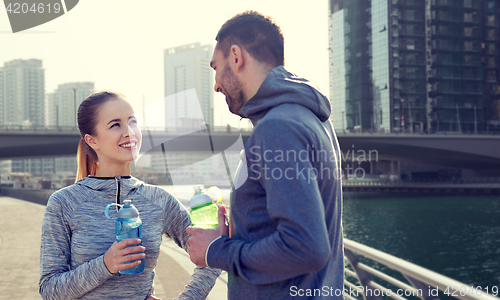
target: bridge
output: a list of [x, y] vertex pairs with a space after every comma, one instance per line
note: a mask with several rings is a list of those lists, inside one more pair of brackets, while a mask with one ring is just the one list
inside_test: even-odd
[[[345, 133], [339, 132], [337, 136], [342, 150], [348, 156], [354, 154], [355, 158], [365, 154], [376, 154], [378, 159], [399, 160], [438, 165], [455, 168], [462, 168], [481, 171], [496, 170], [500, 169], [500, 136], [490, 135], [463, 135], [441, 134], [424, 135], [418, 134], [381, 134], [359, 133]], [[75, 155], [80, 136], [78, 131], [73, 127], [44, 127], [22, 126], [0, 127], [0, 159], [12, 159], [67, 156]], [[217, 127], [211, 130], [185, 131], [146, 128], [142, 129], [143, 137], [143, 143], [141, 153], [165, 151], [198, 152], [217, 152], [224, 151], [237, 142], [241, 134], [242, 142], [246, 143], [252, 132], [233, 128]]]

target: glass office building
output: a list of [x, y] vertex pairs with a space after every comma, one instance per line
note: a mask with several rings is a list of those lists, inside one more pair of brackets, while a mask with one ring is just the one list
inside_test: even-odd
[[[338, 80], [339, 75], [334, 72], [342, 62], [332, 59], [339, 56], [336, 44], [344, 45], [345, 91], [344, 99], [345, 105], [346, 130], [351, 131], [405, 133], [418, 133], [452, 132], [463, 133], [486, 132], [500, 129], [499, 46], [499, 21], [500, 13], [498, 0], [352, 0], [348, 1], [330, 0], [332, 87]], [[334, 39], [334, 21], [338, 19], [335, 7], [342, 7], [344, 22], [344, 39]], [[334, 108], [339, 104], [331, 103]]]
[[333, 125], [337, 132], [344, 131], [346, 127], [345, 119], [346, 107], [346, 103], [345, 99], [346, 95], [345, 72], [344, 37], [344, 18], [342, 0], [335, 1], [331, 11], [330, 26], [329, 24], [330, 34], [330, 79], [331, 81], [330, 96], [332, 110], [331, 117]]

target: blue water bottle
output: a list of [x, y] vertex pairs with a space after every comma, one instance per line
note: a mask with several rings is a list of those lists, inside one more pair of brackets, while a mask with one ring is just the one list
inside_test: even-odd
[[[122, 239], [137, 238], [142, 239], [142, 222], [139, 216], [139, 213], [135, 206], [131, 204], [132, 200], [124, 200], [124, 204], [120, 205], [115, 203], [111, 203], [106, 206], [105, 211], [105, 215], [110, 219], [115, 220], [115, 227], [117, 242], [124, 240]], [[124, 274], [136, 274], [140, 273], [144, 271], [145, 262], [145, 258], [142, 258], [140, 264], [134, 267], [126, 269], [119, 271], [119, 273]], [[117, 213], [118, 218], [116, 219], [109, 217], [109, 209], [112, 205], [115, 205], [123, 207]], [[142, 245], [142, 241], [140, 244], [130, 245], [126, 247], [130, 247]], [[133, 261], [128, 261], [124, 263], [130, 263]], [[138, 254], [136, 253], [130, 253], [133, 254]]]

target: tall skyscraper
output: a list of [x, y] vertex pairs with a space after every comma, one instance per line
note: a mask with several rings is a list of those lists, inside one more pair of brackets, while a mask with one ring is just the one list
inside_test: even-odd
[[42, 60], [36, 59], [31, 59], [25, 60], [21, 59], [17, 59], [5, 63], [0, 69], [0, 125], [19, 125], [24, 124], [28, 125], [45, 126], [44, 104], [45, 90], [45, 76], [42, 64]]
[[[186, 122], [204, 119], [205, 123], [213, 127], [213, 78], [214, 76], [209, 65], [213, 53], [211, 45], [200, 45], [200, 42], [191, 44], [167, 49], [164, 52], [165, 80], [165, 97], [175, 95], [172, 105], [166, 108], [166, 127], [171, 128], [182, 127]], [[187, 99], [190, 94], [185, 92], [194, 88], [201, 108], [202, 115], [197, 114], [198, 110], [192, 106], [191, 99]]]
[[[47, 94], [46, 110], [47, 114], [47, 126], [63, 126], [70, 127], [77, 126], [76, 113], [77, 110], [82, 101], [95, 91], [94, 84], [93, 82], [74, 82], [68, 83], [59, 84], [57, 89], [53, 92]], [[77, 163], [76, 156], [72, 156], [68, 157], [61, 157], [53, 158], [54, 162], [54, 173], [63, 174], [76, 174], [77, 168]]]
[[[352, 0], [348, 1], [330, 0], [332, 84], [332, 89], [339, 80], [334, 71], [341, 69], [336, 43], [344, 43], [345, 91], [345, 107], [346, 129], [354, 131], [393, 132], [470, 132], [482, 132], [500, 129], [499, 54], [499, 23], [500, 13], [498, 0]], [[344, 26], [344, 39], [339, 39], [337, 30], [333, 26], [339, 19], [339, 7], [343, 8]], [[332, 100], [337, 101], [332, 91]]]
[[[0, 69], [0, 125], [22, 125], [45, 126], [45, 75], [42, 63], [42, 60], [36, 59], [16, 59], [5, 63]], [[28, 172], [35, 174], [53, 173], [54, 165], [54, 159], [23, 159], [11, 161], [11, 172]], [[6, 166], [9, 163], [5, 162]]]
[[344, 43], [344, 23], [343, 0], [332, 0], [330, 3], [331, 5], [329, 30], [330, 34], [330, 77], [331, 82], [330, 93], [330, 98], [332, 106], [331, 118], [335, 129], [339, 132], [345, 130], [346, 126], [345, 122], [346, 102], [345, 66]]
[[[76, 119], [76, 112], [82, 101], [95, 91], [93, 82], [75, 82], [73, 83], [69, 83], [59, 84], [57, 89], [54, 92], [47, 94], [47, 105], [46, 109], [47, 115], [47, 126], [74, 126]], [[75, 103], [76, 105], [76, 111], [75, 108]]]

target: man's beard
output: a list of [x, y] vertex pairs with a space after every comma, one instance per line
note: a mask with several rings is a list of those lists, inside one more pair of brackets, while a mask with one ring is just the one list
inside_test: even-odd
[[225, 94], [226, 98], [226, 102], [231, 113], [238, 115], [238, 112], [245, 102], [245, 98], [242, 89], [242, 84], [232, 71], [229, 66], [226, 65], [224, 69], [224, 78], [223, 82], [227, 83], [223, 87]]

